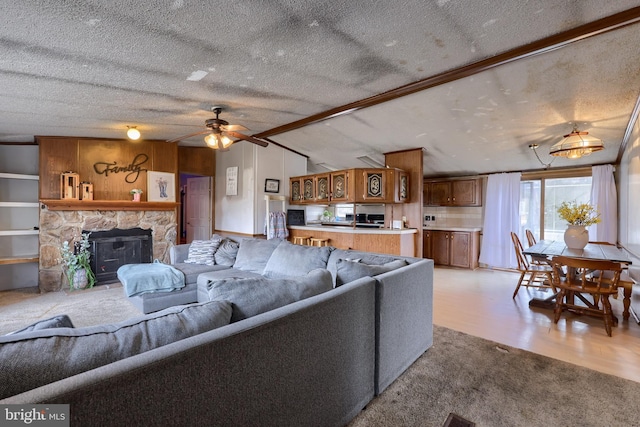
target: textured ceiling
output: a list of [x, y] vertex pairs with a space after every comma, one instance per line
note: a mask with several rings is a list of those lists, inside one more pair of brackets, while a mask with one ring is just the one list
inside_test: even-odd
[[[626, 10], [637, 15], [638, 0], [603, 2], [599, 0], [506, 2], [502, 0], [409, 0], [389, 2], [339, 1], [197, 1], [0, 1], [0, 142], [33, 141], [34, 135], [122, 138], [128, 124], [138, 126], [144, 138], [168, 140], [205, 129], [204, 121], [212, 117], [211, 105], [224, 105], [222, 118], [308, 156], [310, 171], [366, 165], [357, 159], [363, 155], [382, 162], [384, 152], [425, 147], [425, 176], [458, 175], [541, 168], [528, 144], [537, 143], [542, 160], [549, 162], [548, 148], [572, 129], [572, 123], [604, 141], [607, 149], [580, 160], [555, 159], [552, 167], [615, 162], [640, 92], [640, 24], [629, 25], [447, 82], [415, 93], [282, 132], [273, 132], [283, 126], [493, 57], [500, 54]], [[203, 146], [202, 135], [181, 141], [181, 145]]]

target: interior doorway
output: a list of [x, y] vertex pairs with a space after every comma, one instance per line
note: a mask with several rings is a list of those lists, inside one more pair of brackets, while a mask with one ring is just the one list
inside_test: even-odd
[[189, 243], [195, 240], [206, 240], [210, 239], [212, 232], [212, 178], [207, 176], [190, 176], [186, 178], [186, 185], [183, 186], [183, 210], [182, 214], [183, 222], [183, 231], [184, 243]]

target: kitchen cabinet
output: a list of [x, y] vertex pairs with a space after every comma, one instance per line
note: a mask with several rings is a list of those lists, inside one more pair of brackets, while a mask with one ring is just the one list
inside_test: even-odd
[[425, 230], [423, 236], [423, 257], [433, 259], [436, 265], [440, 265], [463, 268], [474, 269], [478, 267], [479, 247], [479, 231], [434, 230]]
[[482, 182], [481, 178], [470, 178], [472, 179], [448, 180], [424, 180], [424, 197], [425, 205], [432, 206], [482, 206]]
[[323, 203], [327, 203], [329, 199], [329, 174], [317, 174], [290, 178], [290, 203], [295, 204]]
[[389, 168], [378, 168], [364, 169], [360, 168], [336, 171], [329, 173], [294, 177], [290, 178], [290, 204], [326, 204], [331, 202], [336, 203], [406, 203], [409, 199], [409, 174], [399, 169]]

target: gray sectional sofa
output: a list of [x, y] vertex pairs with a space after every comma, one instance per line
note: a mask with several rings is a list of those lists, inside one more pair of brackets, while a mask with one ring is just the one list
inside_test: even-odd
[[[287, 242], [255, 241], [251, 239], [240, 241], [237, 257], [232, 266], [213, 268], [200, 272], [192, 284], [199, 301], [149, 314], [132, 322], [144, 324], [147, 318], [173, 316], [190, 306], [194, 310], [211, 310], [211, 304], [221, 313], [216, 318], [228, 316], [230, 323], [203, 332], [199, 330], [158, 346], [22, 392], [3, 397], [0, 403], [71, 403], [71, 425], [215, 425], [344, 426], [375, 396], [386, 388], [432, 344], [433, 260], [324, 248], [297, 247]], [[3, 347], [13, 339], [0, 336], [0, 366], [3, 366]], [[38, 335], [56, 334], [50, 329], [26, 333]], [[136, 334], [146, 328], [134, 327]], [[175, 255], [187, 248], [176, 248]], [[318, 259], [325, 268], [317, 268]]]

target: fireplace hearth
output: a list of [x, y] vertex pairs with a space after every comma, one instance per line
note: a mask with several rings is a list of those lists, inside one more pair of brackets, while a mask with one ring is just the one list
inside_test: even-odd
[[152, 262], [153, 252], [152, 232], [141, 228], [121, 229], [116, 228], [108, 231], [92, 231], [89, 237], [91, 257], [91, 267], [96, 277], [97, 285], [118, 282], [117, 271], [120, 266], [127, 264], [131, 264], [148, 263]]

